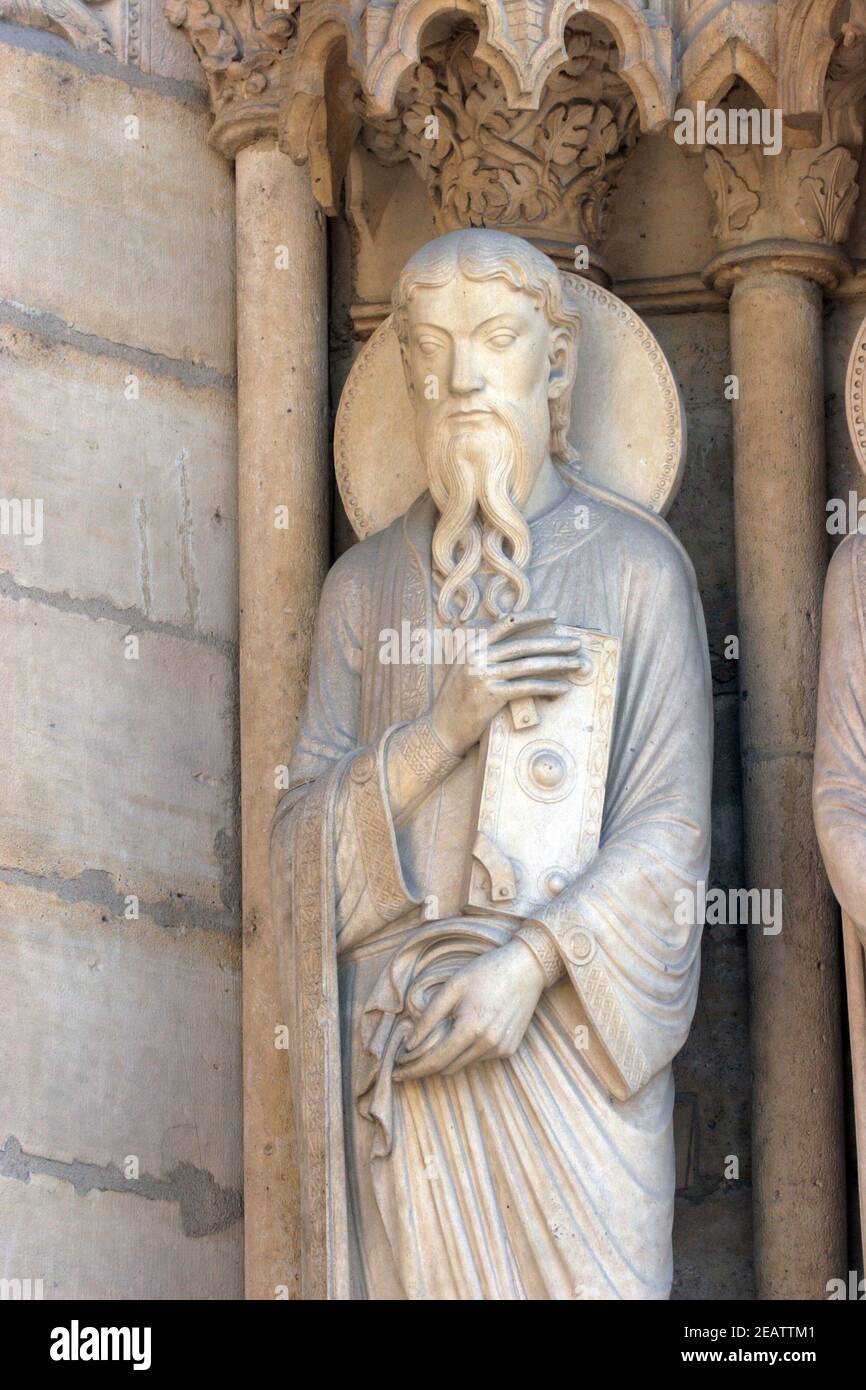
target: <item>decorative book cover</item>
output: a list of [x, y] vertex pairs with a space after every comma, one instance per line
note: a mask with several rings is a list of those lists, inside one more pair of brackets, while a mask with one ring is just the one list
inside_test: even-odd
[[570, 691], [552, 700], [516, 701], [493, 719], [481, 747], [476, 837], [468, 865], [465, 910], [472, 913], [490, 913], [523, 919], [547, 904], [586, 868], [599, 846], [616, 692], [620, 640], [593, 630], [557, 625], [556, 632], [581, 638], [582, 668], [569, 674]]

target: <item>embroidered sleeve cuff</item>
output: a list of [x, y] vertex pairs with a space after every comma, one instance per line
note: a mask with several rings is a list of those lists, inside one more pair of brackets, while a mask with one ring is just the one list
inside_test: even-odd
[[545, 976], [546, 987], [550, 987], [558, 981], [564, 973], [564, 967], [556, 948], [545, 931], [531, 922], [525, 922], [515, 935], [530, 949], [537, 960]]
[[399, 728], [392, 734], [390, 744], [390, 755], [400, 760], [421, 783], [435, 785], [444, 780], [462, 761], [461, 757], [448, 749], [435, 732], [429, 714]]
[[539, 917], [523, 924], [542, 933], [556, 952], [578, 994], [589, 1023], [603, 1054], [595, 1066], [591, 1052], [588, 1059], [617, 1098], [623, 1100], [637, 1093], [651, 1077], [648, 1062], [619, 1002], [610, 974], [593, 932], [584, 924], [578, 912], [568, 904], [554, 901]]
[[364, 749], [352, 761], [348, 774], [351, 810], [356, 831], [368, 890], [378, 913], [385, 922], [395, 921], [421, 901], [407, 887], [400, 860], [395, 830], [389, 806], [385, 754], [391, 730], [382, 737], [377, 747]]

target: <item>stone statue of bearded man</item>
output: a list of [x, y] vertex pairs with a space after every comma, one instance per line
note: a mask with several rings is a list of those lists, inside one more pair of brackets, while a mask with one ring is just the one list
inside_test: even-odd
[[[394, 293], [394, 315], [429, 489], [401, 519], [346, 552], [328, 575], [319, 610], [307, 704], [272, 839], [273, 884], [291, 1039], [301, 1198], [300, 1239], [305, 1297], [396, 1299], [663, 1299], [669, 1295], [674, 1184], [672, 1059], [687, 1037], [698, 985], [700, 926], [677, 908], [708, 872], [712, 746], [711, 697], [704, 625], [692, 567], [664, 521], [582, 479], [567, 437], [580, 327], [567, 281], [538, 249], [507, 233], [468, 229], [433, 240], [408, 261]], [[521, 919], [467, 909], [466, 876], [478, 824], [478, 786], [490, 728], [506, 709], [530, 702], [542, 717], [567, 695], [583, 658], [573, 628], [609, 634], [618, 642], [619, 665], [598, 849], [578, 873], [558, 873]], [[464, 634], [447, 659], [383, 661], [383, 636], [408, 621], [413, 632]], [[571, 833], [555, 800], [543, 810], [551, 836]], [[533, 853], [544, 854], [545, 829], [533, 831]]]

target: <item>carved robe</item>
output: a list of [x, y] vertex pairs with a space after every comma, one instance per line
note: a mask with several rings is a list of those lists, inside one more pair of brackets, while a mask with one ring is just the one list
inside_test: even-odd
[[828, 571], [823, 607], [822, 642], [814, 784], [814, 806], [817, 831], [828, 875], [838, 901], [866, 944], [866, 537], [854, 534], [838, 547]]
[[[600, 850], [587, 870], [536, 914], [567, 972], [543, 994], [516, 1055], [472, 1065], [455, 1075], [391, 1084], [390, 1074], [413, 970], [435, 980], [456, 961], [507, 940], [515, 927], [502, 920], [460, 918], [479, 752], [476, 747], [443, 777], [425, 723], [442, 670], [423, 662], [390, 664], [381, 659], [385, 631], [434, 627], [430, 551], [435, 509], [426, 495], [401, 519], [346, 553], [329, 574], [320, 605], [308, 699], [291, 769], [292, 786], [277, 809], [272, 844], [273, 883], [293, 1048], [293, 1084], [298, 1118], [304, 1294], [308, 1297], [447, 1299], [663, 1299], [669, 1295], [674, 1182], [672, 1059], [688, 1036], [698, 986], [700, 927], [683, 907], [708, 869], [712, 746], [711, 687], [703, 618], [691, 564], [663, 521], [586, 484], [533, 524], [532, 605], [571, 625], [595, 628], [621, 639], [619, 679]], [[396, 827], [389, 804], [387, 748], [399, 736], [416, 770], [431, 769], [431, 790], [405, 824]]]
[[817, 834], [831, 886], [842, 908], [844, 949], [852, 1059], [862, 1227], [866, 1233], [866, 1019], [866, 773], [866, 537], [855, 533], [840, 544], [830, 564], [824, 595], [813, 800]]

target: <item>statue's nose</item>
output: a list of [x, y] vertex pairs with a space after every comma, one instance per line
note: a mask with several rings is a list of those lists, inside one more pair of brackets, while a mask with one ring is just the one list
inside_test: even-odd
[[479, 370], [476, 356], [470, 348], [462, 348], [457, 346], [454, 351], [451, 374], [450, 386], [452, 393], [459, 395], [468, 395], [483, 388], [484, 382]]

